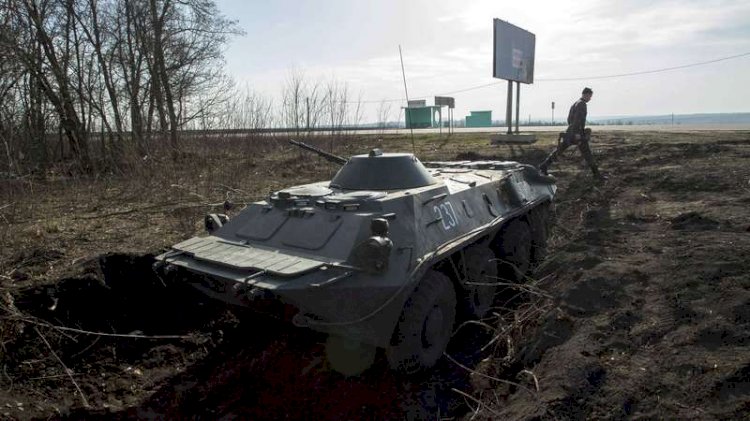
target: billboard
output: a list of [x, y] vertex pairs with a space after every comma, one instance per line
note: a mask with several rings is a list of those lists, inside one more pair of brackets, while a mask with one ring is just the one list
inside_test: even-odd
[[449, 97], [435, 96], [434, 102], [436, 106], [446, 106], [450, 108], [455, 108], [455, 100], [453, 97]]
[[535, 45], [535, 38], [534, 34], [502, 20], [494, 19], [493, 24], [494, 28], [493, 35], [494, 46], [493, 51], [493, 77], [530, 84], [533, 80]]

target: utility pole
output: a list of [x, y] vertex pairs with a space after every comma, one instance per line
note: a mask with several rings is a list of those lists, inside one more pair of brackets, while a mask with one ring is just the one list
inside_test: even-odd
[[410, 130], [413, 153], [416, 154], [415, 143], [413, 133], [413, 125], [411, 119], [412, 115], [409, 111], [409, 100], [407, 84], [405, 75], [405, 71], [403, 61], [403, 57], [401, 47], [399, 44], [399, 53], [402, 71], [403, 81], [404, 83], [405, 93], [407, 104], [405, 111], [406, 120], [408, 121]]
[[306, 127], [308, 132], [309, 132], [310, 126], [310, 106], [309, 97], [306, 97]]
[[554, 125], [555, 120], [554, 119], [554, 115], [555, 103], [553, 100], [551, 104], [552, 114], [552, 124]]

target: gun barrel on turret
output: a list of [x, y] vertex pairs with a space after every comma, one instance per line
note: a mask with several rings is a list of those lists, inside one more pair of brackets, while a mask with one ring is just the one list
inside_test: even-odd
[[347, 163], [347, 159], [334, 154], [329, 153], [311, 145], [309, 145], [303, 142], [290, 139], [289, 142], [294, 145], [306, 150], [313, 152], [317, 154], [328, 161], [336, 164], [343, 165]]

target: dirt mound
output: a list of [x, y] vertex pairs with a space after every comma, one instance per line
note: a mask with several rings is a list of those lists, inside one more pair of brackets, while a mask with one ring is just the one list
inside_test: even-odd
[[106, 255], [81, 266], [81, 276], [63, 279], [56, 283], [17, 290], [7, 299], [12, 306], [4, 306], [3, 321], [14, 321], [16, 330], [14, 335], [4, 337], [2, 360], [6, 362], [5, 377], [13, 380], [11, 393], [0, 399], [0, 404], [29, 402], [25, 396], [32, 391], [43, 392], [45, 399], [34, 399], [21, 415], [25, 417], [44, 414], [52, 410], [65, 414], [59, 407], [62, 401], [68, 409], [84, 404], [114, 408], [133, 403], [137, 391], [146, 391], [161, 379], [180, 371], [182, 367], [203, 356], [221, 340], [222, 329], [231, 328], [236, 322], [224, 307], [208, 301], [185, 285], [163, 283], [151, 269], [152, 256]]
[[14, 300], [17, 308], [23, 313], [53, 324], [91, 331], [124, 334], [135, 331], [143, 335], [180, 334], [193, 330], [197, 324], [211, 320], [216, 314], [216, 306], [212, 306], [206, 299], [186, 285], [177, 283], [167, 283], [155, 274], [151, 267], [154, 261], [152, 256], [118, 255], [106, 255], [96, 259], [97, 271], [84, 271], [83, 276], [63, 279], [53, 284], [23, 289], [17, 292]]
[[719, 228], [720, 224], [719, 222], [704, 216], [697, 212], [687, 212], [678, 215], [670, 219], [672, 229], [681, 230], [714, 230]]
[[[359, 377], [347, 378], [331, 370], [324, 358], [325, 336], [208, 300], [183, 282], [168, 282], [152, 272], [153, 256], [106, 255], [82, 266], [80, 277], [67, 278], [49, 285], [18, 290], [12, 300], [22, 319], [23, 330], [6, 346], [5, 361], [35, 361], [6, 371], [9, 378], [26, 380], [14, 382], [15, 393], [8, 396], [10, 402], [24, 402], [30, 390], [43, 390], [48, 396], [14, 417], [40, 416], [54, 409], [62, 418], [83, 419], [183, 418], [187, 414], [209, 418], [288, 419], [361, 419], [376, 415], [380, 419], [421, 419], [434, 413], [461, 414], [467, 411], [465, 400], [452, 389], [470, 390], [471, 372], [445, 360], [433, 371], [421, 376], [401, 377], [388, 370], [384, 355], [379, 355], [375, 366]], [[492, 339], [482, 327], [470, 325], [462, 327], [448, 347], [452, 360], [471, 368], [492, 353], [492, 348], [479, 350]], [[74, 373], [75, 384], [65, 373]], [[53, 378], [56, 389], [49, 386]]]
[[[735, 419], [744, 418], [750, 409], [747, 356], [750, 352], [750, 332], [748, 322], [750, 242], [743, 230], [736, 229], [747, 196], [729, 193], [737, 178], [730, 168], [709, 173], [710, 163], [701, 152], [728, 153], [730, 146], [679, 148], [653, 144], [638, 165], [621, 159], [601, 166], [624, 177], [612, 177], [604, 186], [587, 185], [582, 179], [561, 180], [561, 194], [557, 206], [560, 224], [556, 228], [561, 236], [549, 266], [552, 272], [548, 290], [557, 298], [557, 311], [526, 336], [523, 350], [525, 368], [538, 378], [539, 391], [518, 391], [497, 402], [486, 400], [485, 417], [515, 419], [599, 419], [626, 418]], [[661, 169], [668, 161], [663, 157], [670, 154], [688, 161], [684, 166]], [[645, 176], [654, 164], [669, 177]], [[638, 206], [644, 217], [633, 217]], [[716, 160], [726, 163], [729, 158], [716, 156]], [[721, 198], [711, 195], [721, 190]]]
[[467, 151], [461, 152], [450, 158], [451, 160], [464, 161], [479, 161], [494, 160], [503, 161], [512, 160], [536, 165], [544, 160], [546, 156], [551, 150], [547, 151], [536, 148], [532, 148], [521, 146], [516, 146], [507, 148], [501, 147], [502, 153], [481, 153], [474, 151]]
[[454, 160], [461, 161], [465, 161], [463, 160], [469, 161], [492, 160], [503, 160], [499, 156], [495, 155], [490, 156], [481, 154], [473, 151], [466, 151], [468, 152], [463, 152], [455, 155]]
[[[118, 411], [79, 409], [69, 414], [69, 419], [132, 419], [155, 418], [178, 419], [186, 416], [203, 418], [278, 419], [425, 419], [436, 413], [460, 415], [467, 411], [466, 401], [453, 390], [470, 390], [471, 373], [448, 361], [443, 361], [431, 372], [420, 375], [400, 376], [388, 370], [384, 356], [380, 355], [374, 366], [358, 377], [346, 377], [331, 370], [324, 358], [324, 335], [297, 329], [279, 321], [245, 319], [237, 328], [227, 331], [221, 344], [199, 361], [163, 382], [157, 390], [138, 404]], [[477, 351], [492, 338], [482, 329], [469, 325], [459, 332], [447, 351], [458, 364], [475, 367], [481, 359], [490, 355], [490, 351]]]
[[21, 250], [12, 254], [10, 261], [10, 265], [15, 268], [10, 273], [11, 280], [15, 282], [21, 282], [26, 281], [43, 271], [50, 264], [55, 262], [63, 257], [63, 253], [59, 250], [47, 247], [36, 247], [29, 250]]

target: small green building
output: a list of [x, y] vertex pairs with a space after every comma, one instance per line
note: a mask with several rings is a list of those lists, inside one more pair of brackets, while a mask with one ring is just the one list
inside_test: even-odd
[[491, 115], [492, 111], [470, 111], [470, 115], [465, 117], [466, 121], [465, 126], [468, 127], [491, 127], [492, 123], [492, 119]]
[[410, 107], [405, 107], [405, 122], [406, 128], [433, 128], [438, 127], [438, 123], [441, 118], [440, 107], [436, 106], [414, 106]]

